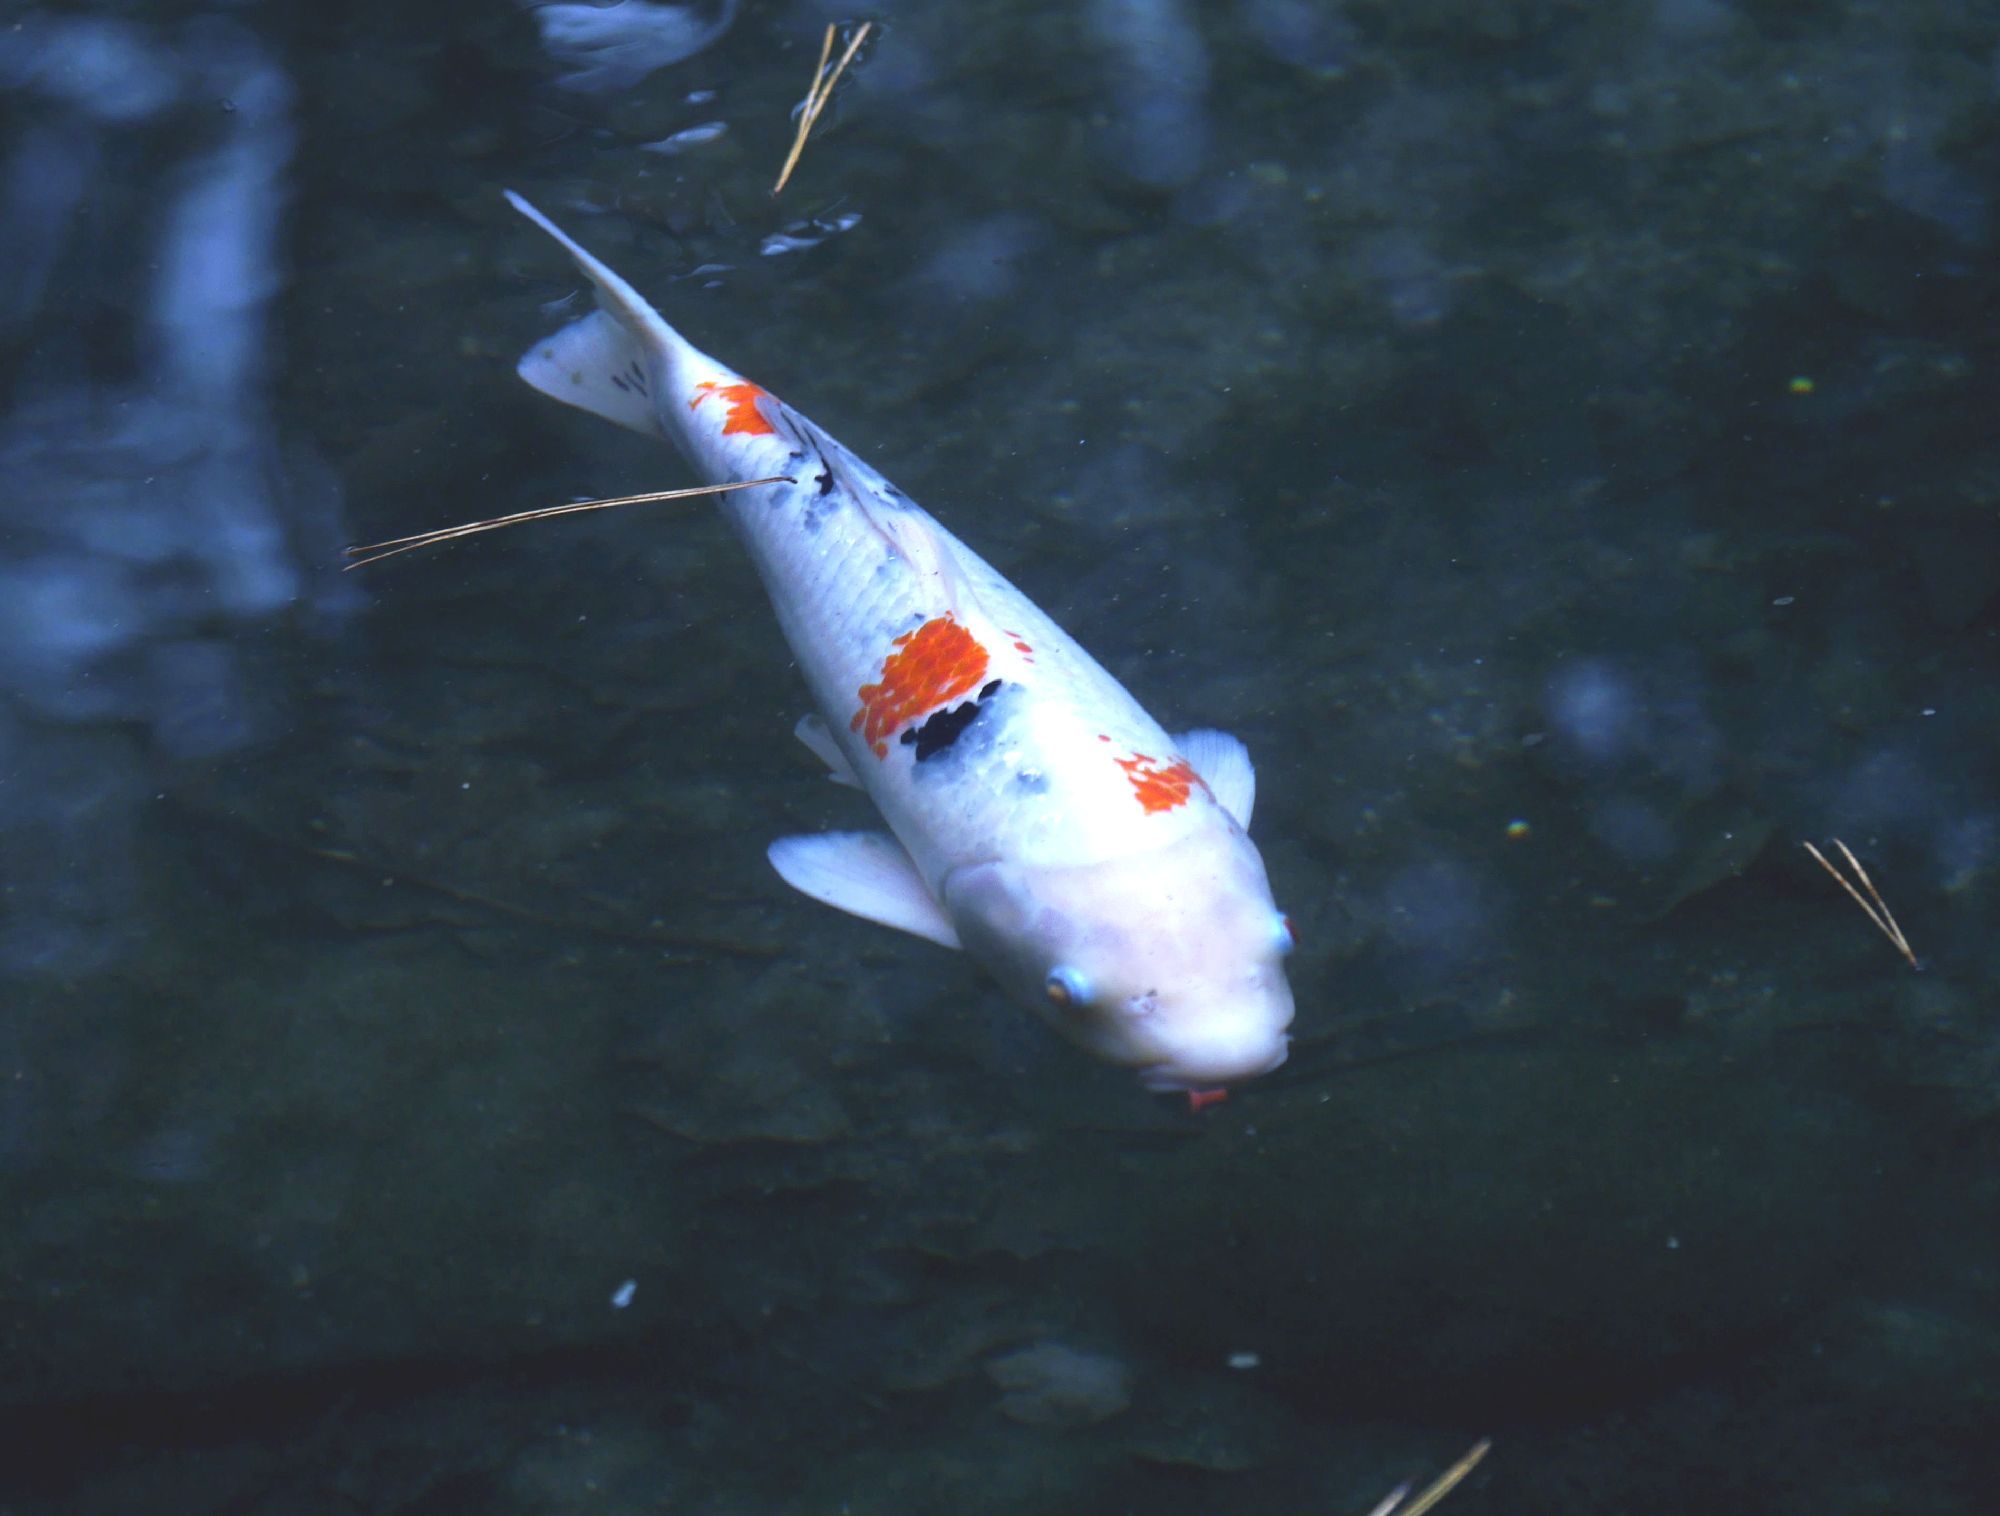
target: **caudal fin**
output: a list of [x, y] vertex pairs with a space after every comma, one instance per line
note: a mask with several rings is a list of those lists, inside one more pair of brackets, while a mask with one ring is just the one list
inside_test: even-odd
[[593, 286], [600, 308], [533, 346], [517, 365], [517, 373], [532, 386], [553, 398], [651, 436], [672, 436], [661, 423], [654, 391], [665, 364], [693, 351], [683, 338], [619, 275], [587, 251], [521, 196], [508, 189], [504, 193], [511, 206], [559, 242]]

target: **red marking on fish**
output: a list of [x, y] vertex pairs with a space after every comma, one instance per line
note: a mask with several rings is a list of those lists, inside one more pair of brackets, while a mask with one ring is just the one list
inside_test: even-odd
[[1225, 1087], [1205, 1090], [1188, 1089], [1186, 1092], [1190, 1114], [1198, 1114], [1205, 1109], [1222, 1103], [1228, 1099], [1228, 1091]]
[[691, 411], [697, 409], [712, 395], [720, 397], [727, 405], [728, 413], [722, 429], [723, 435], [774, 435], [775, 429], [759, 408], [757, 401], [768, 397], [768, 392], [748, 381], [725, 385], [712, 381], [701, 381], [695, 388], [701, 392], [688, 404]]
[[1026, 662], [1033, 663], [1033, 647], [1023, 639], [1022, 634], [1015, 631], [1002, 628], [1003, 634], [1012, 640], [1012, 645], [1014, 649], [1022, 654]]
[[1170, 810], [1185, 804], [1196, 786], [1206, 787], [1187, 760], [1180, 757], [1163, 767], [1150, 755], [1136, 754], [1132, 757], [1113, 760], [1125, 770], [1143, 810], [1149, 814]]
[[985, 680], [989, 662], [988, 652], [949, 612], [895, 638], [892, 651], [884, 661], [879, 682], [863, 685], [857, 692], [861, 705], [850, 721], [851, 729], [859, 731], [879, 759], [888, 756], [887, 738], [915, 720], [977, 689]]

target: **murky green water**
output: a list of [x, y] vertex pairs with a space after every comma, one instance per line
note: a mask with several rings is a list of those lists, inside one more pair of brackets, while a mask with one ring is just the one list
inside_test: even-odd
[[[30, 8], [0, 46], [0, 372], [0, 1215], [0, 1508], [39, 1512], [1355, 1511], [1496, 1438], [1446, 1512], [1984, 1511], [1996, 1472], [1999, 1027], [1993, 1010], [2000, 600], [2000, 314], [1992, 242], [2000, 13], [1991, 3], [1093, 0], [1077, 6], [893, 5], [860, 18], [750, 0], [700, 53], [596, 92], [572, 88], [523, 7], [443, 6]], [[568, 500], [692, 482], [672, 453], [535, 396], [511, 372], [522, 350], [585, 308], [570, 269], [499, 197], [510, 186], [546, 208], [712, 350], [856, 448], [1015, 579], [1169, 724], [1236, 731], [1260, 766], [1255, 832], [1296, 933], [1297, 1040], [1284, 1070], [1197, 1115], [1054, 1041], [959, 957], [790, 895], [763, 858], [773, 836], [869, 821], [790, 734], [806, 698], [748, 563], [701, 501], [539, 525], [342, 576], [339, 546]], [[879, 24], [778, 200], [769, 193], [829, 18]], [[1800, 846], [1840, 837], [1858, 854], [1923, 962], [1914, 972]]]

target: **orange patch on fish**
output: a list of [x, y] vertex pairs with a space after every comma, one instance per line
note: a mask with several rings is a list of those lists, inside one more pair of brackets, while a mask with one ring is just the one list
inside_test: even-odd
[[760, 387], [747, 381], [726, 385], [713, 381], [702, 381], [694, 387], [700, 392], [689, 404], [690, 411], [697, 409], [712, 395], [719, 397], [726, 403], [728, 413], [722, 428], [723, 435], [774, 435], [775, 429], [756, 403], [769, 394]]
[[887, 737], [917, 718], [975, 691], [985, 680], [989, 661], [987, 650], [948, 613], [894, 639], [894, 650], [884, 661], [879, 682], [864, 685], [857, 691], [861, 705], [849, 724], [862, 735], [878, 758], [887, 757]]
[[1186, 804], [1195, 786], [1206, 787], [1187, 760], [1180, 757], [1163, 767], [1150, 755], [1136, 754], [1132, 757], [1113, 760], [1125, 771], [1143, 810], [1149, 814], [1170, 810]]

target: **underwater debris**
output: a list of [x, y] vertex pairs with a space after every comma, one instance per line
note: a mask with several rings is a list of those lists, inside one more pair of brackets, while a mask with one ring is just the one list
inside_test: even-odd
[[1408, 1491], [1408, 1485], [1401, 1486], [1370, 1511], [1369, 1516], [1421, 1516], [1431, 1510], [1476, 1468], [1491, 1448], [1491, 1438], [1481, 1440], [1427, 1487], [1406, 1507], [1401, 1504]]
[[859, 224], [862, 218], [860, 213], [850, 211], [827, 217], [815, 217], [790, 223], [780, 231], [766, 236], [760, 244], [760, 255], [768, 257], [807, 250]]
[[727, 122], [712, 120], [676, 132], [662, 139], [639, 144], [640, 150], [665, 156], [675, 156], [724, 136], [728, 129]]
[[830, 22], [826, 29], [813, 83], [799, 108], [798, 125], [794, 141], [771, 192], [773, 198], [783, 191], [800, 158], [808, 135], [820, 116], [840, 76], [848, 66], [873, 28], [873, 22], [864, 22], [853, 32], [837, 64], [828, 72], [828, 64], [838, 27]]
[[1861, 908], [1873, 923], [1904, 957], [1913, 970], [1921, 971], [1921, 965], [1902, 930], [1864, 869], [1847, 845], [1839, 839], [1833, 839], [1833, 845], [1839, 850], [1867, 893], [1866, 899], [1827, 859], [1810, 841], [1802, 845]]

